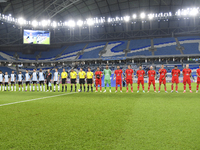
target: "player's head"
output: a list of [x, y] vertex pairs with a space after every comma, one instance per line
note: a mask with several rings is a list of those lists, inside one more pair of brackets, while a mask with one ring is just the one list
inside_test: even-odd
[[142, 66], [140, 64], [139, 69], [140, 70], [142, 70]]
[[107, 64], [106, 67], [107, 70], [109, 68]]
[[49, 74], [50, 70], [50, 69], [47, 70]]
[[42, 72], [42, 69], [40, 69], [40, 72]]
[[26, 70], [26, 73], [28, 73], [28, 70]]
[[0, 74], [2, 74], [2, 71], [0, 69]]
[[58, 70], [56, 67], [55, 71], [57, 72]]
[[99, 69], [101, 68], [97, 67], [97, 71], [101, 70]]
[[176, 69], [177, 71], [178, 67], [177, 64], [176, 66], [175, 64], [174, 69]]
[[128, 69], [131, 69], [131, 65], [128, 65]]
[[65, 69], [63, 67], [63, 72], [65, 72]]
[[12, 74], [14, 74], [14, 71], [12, 71]]
[[81, 73], [83, 70], [81, 67], [80, 69]]
[[71, 72], [74, 72], [74, 69], [72, 67]]
[[153, 66], [150, 66], [150, 70], [153, 70]]
[[5, 72], [6, 76], [8, 73], [9, 72]]
[[33, 69], [33, 72], [36, 72], [36, 69]]
[[186, 64], [186, 69], [188, 69], [189, 68], [189, 64]]
[[120, 68], [120, 66], [117, 66], [118, 71]]
[[161, 68], [164, 69], [164, 65], [162, 63]]
[[19, 74], [23, 73], [21, 72], [20, 70]]
[[89, 66], [88, 69], [89, 73], [91, 70]]

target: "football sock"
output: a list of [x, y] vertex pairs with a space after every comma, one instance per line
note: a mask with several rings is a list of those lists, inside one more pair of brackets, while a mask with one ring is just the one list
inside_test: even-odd
[[20, 92], [20, 88], [19, 86], [19, 90]]
[[88, 90], [89, 92], [89, 84], [87, 88]]
[[11, 86], [11, 90], [13, 90], [13, 86]]
[[42, 92], [42, 86], [40, 84], [40, 89]]
[[173, 91], [173, 83], [171, 86], [171, 90]]
[[139, 91], [140, 84], [139, 86], [138, 84], [137, 90]]
[[8, 90], [10, 90], [10, 86], [8, 86]]
[[58, 83], [58, 92], [60, 89], [60, 85]]
[[5, 91], [7, 89], [6, 85], [5, 87]]
[[91, 91], [93, 91], [93, 86], [91, 86]]
[[191, 84], [189, 84], [189, 88], [191, 91]]
[[184, 83], [184, 90], [186, 90], [186, 85]]
[[116, 92], [118, 88], [118, 85], [116, 85]]
[[84, 86], [84, 92], [85, 90], [85, 84]]
[[67, 86], [65, 84], [65, 92], [67, 92]]
[[150, 84], [148, 87], [148, 92], [150, 89]]
[[4, 90], [4, 85], [2, 88], [3, 92]]
[[98, 86], [96, 84], [96, 91], [98, 91]]
[[14, 90], [16, 91], [16, 86], [14, 86]]
[[161, 88], [159, 85], [159, 92]]
[[56, 87], [54, 84], [54, 91]]
[[33, 90], [35, 90], [35, 86], [33, 84]]
[[155, 84], [153, 86], [154, 88], [154, 92], [156, 89]]
[[77, 87], [75, 84], [75, 92], [77, 88]]
[[39, 90], [38, 84], [37, 86], [37, 90]]
[[100, 84], [100, 90], [102, 90], [102, 86]]
[[[43, 91], [45, 91], [45, 85], [43, 85]], [[48, 88], [48, 90], [49, 90], [49, 89]]]
[[71, 84], [71, 92], [73, 87]]
[[142, 85], [143, 90], [144, 92], [144, 85]]
[[62, 92], [64, 90], [64, 86], [62, 86]]
[[165, 90], [166, 92], [166, 87], [164, 88]]
[[131, 90], [133, 91], [133, 86], [131, 86]]
[[0, 92], [1, 90], [1, 85], [0, 87]]
[[128, 84], [127, 86], [127, 92], [128, 90]]
[[[30, 86], [30, 91], [31, 89], [31, 84]], [[27, 89], [26, 88], [26, 90], [27, 90]]]
[[178, 85], [176, 85], [176, 92], [178, 89]]
[[199, 84], [198, 83], [196, 89], [198, 92], [199, 86]]
[[120, 85], [120, 89], [122, 92], [122, 85]]
[[82, 86], [80, 86], [80, 90], [82, 91]]
[[110, 91], [111, 89], [111, 82], [109, 85]]
[[27, 87], [26, 85], [26, 89], [27, 91]]
[[24, 90], [23, 86], [22, 88], [22, 92]]

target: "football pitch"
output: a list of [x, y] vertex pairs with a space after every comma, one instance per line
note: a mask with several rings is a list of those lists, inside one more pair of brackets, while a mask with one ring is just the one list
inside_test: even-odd
[[[196, 150], [200, 149], [200, 93], [196, 93], [196, 84], [192, 83], [192, 89], [194, 93], [189, 93], [187, 84], [187, 92], [183, 94], [183, 84], [179, 83], [179, 93], [170, 93], [171, 84], [167, 84], [167, 89], [169, 93], [165, 93], [162, 86], [161, 93], [154, 93], [152, 85], [149, 93], [142, 93], [141, 87], [139, 93], [136, 93], [137, 84], [134, 84], [134, 93], [126, 93], [126, 89], [123, 87], [123, 93], [115, 93], [114, 87], [111, 94], [107, 87], [107, 93], [91, 93], [49, 92], [0, 92], [0, 150], [7, 150], [12, 149], [17, 150], [41, 150], [57, 149], [70, 150], [153, 150]], [[145, 91], [147, 91], [147, 84], [145, 84]], [[158, 91], [158, 83], [156, 87]], [[67, 88], [69, 92], [70, 87]]]

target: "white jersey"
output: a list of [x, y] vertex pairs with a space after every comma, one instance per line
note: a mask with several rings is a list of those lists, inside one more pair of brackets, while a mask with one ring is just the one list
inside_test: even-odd
[[4, 79], [5, 83], [8, 83], [9, 81], [10, 76], [8, 75], [4, 75], [4, 77], [5, 81]]
[[58, 81], [58, 77], [60, 76], [60, 73], [58, 72], [54, 72], [54, 81]]
[[11, 74], [10, 78], [11, 76], [11, 82], [15, 82], [16, 74]]
[[2, 74], [4, 73], [0, 74], [0, 82], [3, 82], [4, 74]]
[[24, 74], [18, 74], [18, 81], [21, 82], [22, 82], [24, 76], [22, 75]]
[[38, 76], [37, 72], [33, 72], [32, 75], [32, 81], [37, 81], [38, 80]]
[[44, 81], [45, 77], [45, 74], [43, 72], [39, 72], [39, 81]]
[[30, 79], [31, 75], [28, 73], [26, 73], [25, 75], [25, 79], [26, 83], [28, 81], [30, 81]]

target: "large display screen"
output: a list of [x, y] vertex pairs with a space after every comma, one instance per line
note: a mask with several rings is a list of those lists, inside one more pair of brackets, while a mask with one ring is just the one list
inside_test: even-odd
[[50, 33], [49, 31], [33, 30], [24, 30], [23, 39], [23, 43], [26, 44], [37, 44], [50, 45]]

